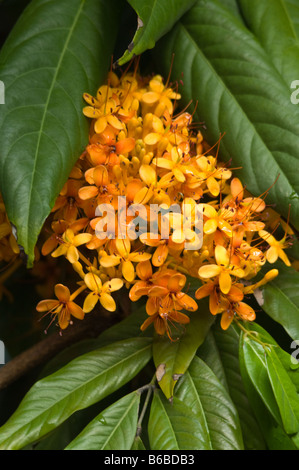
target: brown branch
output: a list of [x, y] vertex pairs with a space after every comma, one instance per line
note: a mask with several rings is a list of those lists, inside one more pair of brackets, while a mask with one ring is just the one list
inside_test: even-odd
[[103, 331], [116, 322], [116, 316], [108, 316], [102, 311], [97, 310], [87, 315], [83, 321], [76, 321], [70, 326], [60, 335], [58, 330], [36, 344], [27, 350], [23, 352], [11, 360], [0, 369], [0, 390], [4, 389], [21, 377], [25, 375], [36, 367], [45, 363], [67, 347], [81, 340], [96, 337]]

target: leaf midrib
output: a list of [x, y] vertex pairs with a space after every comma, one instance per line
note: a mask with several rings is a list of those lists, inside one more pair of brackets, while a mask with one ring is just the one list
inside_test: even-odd
[[[30, 187], [30, 191], [28, 195], [28, 207], [31, 207], [32, 203], [32, 194], [34, 185], [34, 181], [36, 176], [36, 170], [38, 158], [41, 142], [41, 137], [42, 137], [46, 119], [48, 109], [55, 85], [58, 75], [72, 36], [81, 14], [84, 6], [85, 1], [81, 0], [80, 5], [76, 14], [73, 22], [69, 29], [69, 32], [59, 58], [55, 72], [49, 90], [47, 98], [45, 105], [38, 136], [37, 144], [33, 162], [32, 175]], [[31, 215], [30, 211], [27, 211], [26, 226], [26, 231], [25, 235], [26, 239], [26, 245], [28, 248], [29, 230], [29, 220]]]
[[[32, 419], [31, 424], [39, 418], [44, 414], [48, 412], [67, 399], [67, 397], [72, 395], [83, 387], [85, 387], [91, 382], [98, 379], [101, 375], [105, 375], [115, 368], [120, 366], [124, 362], [128, 360], [149, 348], [152, 344], [148, 344], [145, 348], [139, 349], [129, 356], [127, 356], [119, 362], [115, 363], [107, 369], [101, 371], [99, 374], [95, 375], [83, 384], [78, 385], [78, 386], [67, 393], [48, 408], [46, 410], [42, 409], [40, 413], [34, 416], [33, 421]], [[6, 441], [11, 442], [11, 438], [17, 433], [19, 433], [22, 429], [26, 428], [27, 423], [22, 425], [11, 435], [6, 438]], [[1, 435], [1, 428], [0, 430], [0, 437]], [[71, 414], [75, 411], [74, 409]]]
[[[184, 33], [188, 36], [190, 40], [195, 46], [196, 51], [201, 54], [206, 63], [211, 70], [213, 75], [221, 85], [227, 94], [228, 93], [231, 98], [231, 100], [235, 103], [253, 131], [254, 135], [258, 136], [258, 137], [267, 151], [275, 162], [280, 173], [283, 174], [291, 189], [297, 194], [297, 191], [292, 185], [286, 174], [279, 165], [273, 154], [268, 147], [266, 143], [250, 119], [241, 105], [236, 99], [235, 97], [212, 65], [210, 61], [199, 47], [195, 41], [185, 25], [180, 21], [179, 23]], [[252, 174], [255, 174], [252, 163], [250, 160]], [[256, 184], [260, 187], [257, 179]], [[253, 139], [250, 140], [253, 141]]]
[[134, 397], [133, 397], [130, 405], [120, 419], [115, 427], [114, 427], [109, 435], [106, 440], [101, 447], [101, 450], [105, 450], [105, 447], [109, 441], [115, 433], [129, 413], [134, 405], [135, 405], [136, 400], [140, 399], [139, 398], [138, 394], [136, 392]]

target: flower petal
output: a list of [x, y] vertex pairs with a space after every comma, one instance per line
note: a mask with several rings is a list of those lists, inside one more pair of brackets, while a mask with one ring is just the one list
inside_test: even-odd
[[122, 263], [122, 272], [123, 276], [128, 282], [132, 282], [134, 280], [135, 276], [135, 272], [134, 267], [131, 261], [127, 260]]
[[84, 282], [88, 288], [90, 290], [94, 292], [98, 293], [101, 291], [102, 287], [102, 282], [100, 278], [95, 274], [91, 272], [90, 272], [86, 274], [84, 278]]
[[90, 292], [85, 299], [83, 306], [83, 312], [88, 313], [93, 310], [95, 306], [99, 299], [98, 295], [93, 292]]
[[76, 304], [75, 302], [71, 301], [67, 304], [70, 314], [71, 312], [71, 315], [78, 319], [83, 320], [85, 315], [81, 307]]
[[58, 298], [60, 302], [68, 302], [70, 297], [70, 292], [68, 288], [62, 284], [56, 284], [54, 289], [56, 297]]
[[116, 304], [113, 298], [110, 294], [106, 293], [102, 293], [99, 299], [102, 306], [107, 310], [111, 312], [114, 312], [116, 309]]
[[230, 274], [226, 271], [222, 271], [219, 277], [219, 283], [220, 289], [224, 294], [228, 294], [231, 288], [232, 284], [232, 282]]
[[221, 273], [221, 267], [217, 265], [213, 264], [209, 265], [205, 265], [200, 268], [199, 267], [198, 274], [199, 276], [205, 279], [217, 276]]

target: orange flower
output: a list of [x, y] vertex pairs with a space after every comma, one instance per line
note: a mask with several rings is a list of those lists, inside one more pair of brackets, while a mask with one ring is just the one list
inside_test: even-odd
[[81, 320], [84, 318], [84, 313], [81, 307], [80, 307], [73, 301], [74, 297], [74, 294], [71, 296], [69, 289], [65, 286], [61, 284], [57, 284], [55, 287], [55, 294], [58, 300], [54, 300], [50, 299], [40, 301], [36, 308], [38, 312], [46, 312], [50, 313], [53, 317], [51, 324], [58, 316], [58, 324], [62, 330], [66, 328], [71, 322], [71, 316]]

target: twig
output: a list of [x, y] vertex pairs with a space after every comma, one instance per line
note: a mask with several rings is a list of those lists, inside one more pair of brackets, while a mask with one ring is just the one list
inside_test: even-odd
[[82, 321], [76, 321], [60, 335], [58, 330], [14, 358], [6, 364], [0, 370], [0, 390], [4, 389], [21, 377], [25, 375], [36, 367], [45, 363], [67, 347], [83, 339], [94, 338], [98, 336], [101, 332], [105, 330], [115, 322], [116, 318], [103, 315], [103, 311], [98, 310], [91, 313]]

